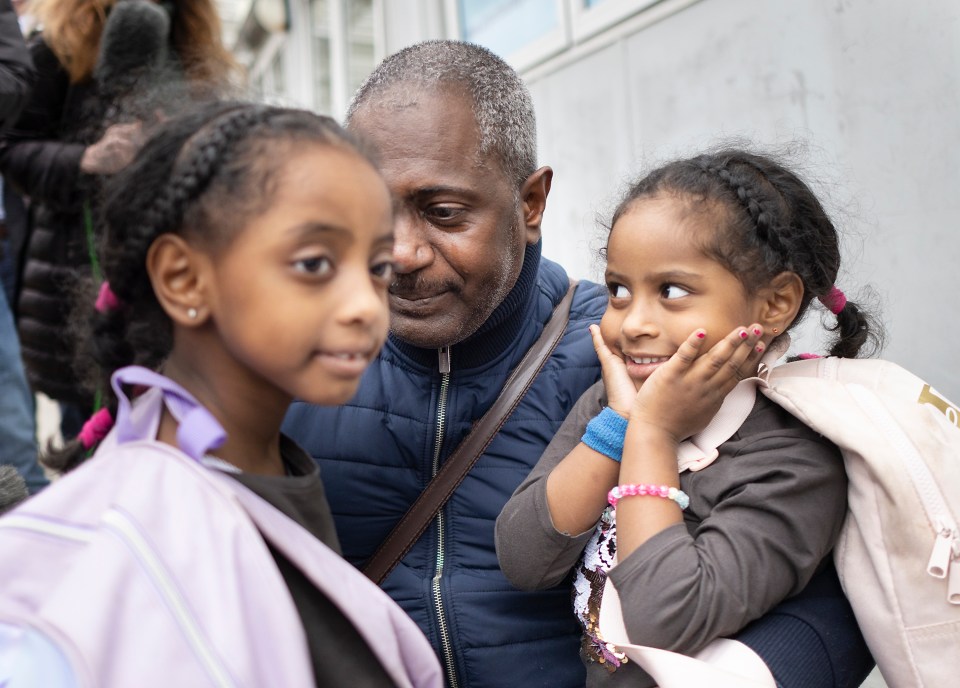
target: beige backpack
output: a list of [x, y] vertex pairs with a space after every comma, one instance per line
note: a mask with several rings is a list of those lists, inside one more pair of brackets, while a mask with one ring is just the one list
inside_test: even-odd
[[891, 688], [958, 685], [960, 681], [960, 451], [960, 410], [922, 380], [890, 361], [827, 358], [796, 361], [760, 371], [760, 392], [836, 444], [842, 451], [849, 480], [849, 511], [833, 555], [842, 585], [882, 675]]

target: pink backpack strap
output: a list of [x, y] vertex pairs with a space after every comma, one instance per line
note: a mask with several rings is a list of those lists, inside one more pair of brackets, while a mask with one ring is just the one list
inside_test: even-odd
[[151, 439], [152, 418], [136, 419], [131, 412], [131, 402], [124, 392], [123, 385], [137, 385], [162, 389], [165, 405], [178, 421], [177, 442], [180, 450], [198, 462], [209, 450], [221, 447], [226, 438], [226, 433], [215, 417], [187, 391], [175, 382], [159, 374], [139, 366], [130, 366], [116, 370], [111, 379], [111, 383], [119, 403], [115, 428], [117, 444], [144, 439]]

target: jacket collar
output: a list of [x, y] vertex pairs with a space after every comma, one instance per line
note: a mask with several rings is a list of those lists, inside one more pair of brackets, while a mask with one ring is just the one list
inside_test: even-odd
[[[465, 340], [450, 347], [451, 369], [467, 369], [476, 367], [495, 359], [516, 342], [526, 319], [528, 310], [536, 292], [535, 287], [538, 275], [541, 256], [542, 242], [538, 241], [535, 245], [527, 245], [520, 274], [513, 288], [478, 331]], [[424, 367], [437, 368], [439, 359], [438, 349], [417, 347], [396, 337], [391, 333], [388, 341], [404, 356]]]

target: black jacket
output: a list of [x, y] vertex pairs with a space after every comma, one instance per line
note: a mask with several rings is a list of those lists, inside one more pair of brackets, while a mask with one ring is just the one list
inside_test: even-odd
[[87, 406], [91, 400], [87, 391], [81, 389], [74, 371], [77, 345], [68, 325], [79, 279], [96, 276], [99, 195], [103, 177], [80, 172], [80, 162], [86, 147], [98, 140], [110, 124], [142, 118], [161, 99], [174, 94], [175, 84], [183, 84], [182, 72], [176, 70], [169, 46], [170, 20], [164, 9], [149, 3], [124, 3], [112, 10], [102, 33], [98, 59], [92, 77], [74, 84], [41, 35], [29, 43], [38, 76], [32, 97], [17, 122], [0, 137], [0, 170], [7, 181], [30, 200], [29, 234], [23, 254], [17, 310], [22, 353], [31, 387], [56, 400]]
[[16, 14], [10, 0], [0, 0], [0, 128], [4, 128], [13, 122], [25, 103], [35, 79], [34, 67], [28, 50], [21, 34]]
[[6, 182], [30, 200], [31, 214], [22, 263], [21, 282], [17, 305], [22, 353], [31, 387], [58, 401], [86, 403], [73, 374], [74, 344], [66, 328], [76, 274], [89, 274], [90, 267], [83, 222], [83, 203], [92, 197], [96, 182], [93, 176], [80, 173], [80, 163], [85, 147], [99, 138], [102, 107], [91, 81], [71, 85], [67, 72], [41, 37], [30, 44], [38, 79], [31, 98], [16, 123], [4, 132], [0, 144], [0, 167]]

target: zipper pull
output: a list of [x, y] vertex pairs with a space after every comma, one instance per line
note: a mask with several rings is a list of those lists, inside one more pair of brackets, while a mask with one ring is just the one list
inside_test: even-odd
[[948, 584], [948, 603], [955, 605], [960, 605], [960, 539], [954, 539], [953, 556], [951, 563]]
[[945, 525], [938, 518], [937, 529], [938, 529], [932, 552], [927, 567], [927, 573], [931, 576], [937, 578], [945, 578], [947, 575], [955, 544], [955, 539], [954, 534], [950, 528]]
[[439, 372], [442, 374], [449, 374], [451, 371], [451, 365], [450, 346], [445, 346], [439, 349]]

